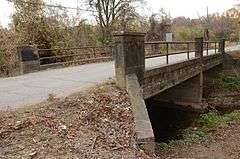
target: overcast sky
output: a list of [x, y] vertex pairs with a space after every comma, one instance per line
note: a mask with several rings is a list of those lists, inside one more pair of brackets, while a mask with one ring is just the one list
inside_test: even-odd
[[[183, 16], [194, 18], [197, 18], [199, 14], [200, 15], [205, 15], [207, 6], [208, 6], [209, 10], [209, 14], [210, 13], [220, 12], [221, 13], [234, 6], [235, 4], [240, 3], [240, 0], [144, 0], [148, 3], [145, 6], [140, 9], [139, 10], [143, 13], [149, 15], [152, 13], [157, 12], [160, 8], [164, 8], [168, 13], [169, 11], [172, 17]], [[10, 17], [13, 12], [14, 12], [12, 4], [6, 0], [0, 0], [0, 24], [4, 26], [8, 26], [6, 25], [11, 22]], [[58, 3], [64, 5], [64, 6], [75, 7], [77, 6], [77, 1], [79, 2], [79, 7], [83, 2], [84, 0], [44, 0], [50, 3]], [[87, 17], [82, 17], [85, 18]]]

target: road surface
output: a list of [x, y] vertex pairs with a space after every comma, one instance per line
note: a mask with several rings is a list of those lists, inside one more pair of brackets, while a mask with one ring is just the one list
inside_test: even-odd
[[[59, 96], [66, 96], [72, 93], [80, 90], [97, 84], [114, 77], [114, 62], [108, 62], [106, 63], [89, 64], [78, 66], [59, 69], [48, 70], [34, 73], [26, 74], [21, 76], [6, 78], [0, 78], [0, 109], [23, 107], [23, 106], [38, 103], [45, 100], [49, 97], [49, 94], [53, 94]], [[156, 57], [158, 58], [146, 59], [146, 68], [156, 67], [157, 66], [166, 64], [166, 57]], [[177, 55], [171, 55], [169, 58], [169, 63], [175, 63], [181, 61], [187, 60], [187, 54], [181, 54]], [[234, 46], [236, 47], [228, 48], [228, 50], [240, 50], [240, 46]], [[189, 57], [194, 58], [194, 53], [191, 53]]]

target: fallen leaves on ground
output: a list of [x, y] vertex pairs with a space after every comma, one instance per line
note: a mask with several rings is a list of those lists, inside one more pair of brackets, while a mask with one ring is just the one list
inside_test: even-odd
[[94, 88], [89, 91], [76, 94], [64, 99], [59, 99], [55, 98], [45, 103], [40, 104], [32, 108], [27, 108], [24, 110], [9, 111], [1, 112], [0, 121], [0, 158], [58, 158], [72, 158], [76, 159], [87, 158], [127, 158], [150, 158], [142, 151], [137, 147], [133, 125], [133, 120], [130, 103], [126, 92], [117, 88], [112, 84], [107, 83]]

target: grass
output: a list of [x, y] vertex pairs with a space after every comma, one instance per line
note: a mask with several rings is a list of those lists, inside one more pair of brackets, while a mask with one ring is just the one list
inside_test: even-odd
[[235, 111], [227, 114], [221, 115], [220, 114], [216, 112], [212, 112], [205, 114], [201, 115], [201, 116], [197, 121], [197, 123], [201, 125], [203, 127], [209, 129], [223, 127], [227, 125], [227, 124], [234, 123], [240, 123], [240, 113], [239, 111]]
[[235, 76], [229, 76], [222, 78], [223, 87], [226, 89], [231, 90], [235, 90], [240, 88], [240, 77], [235, 77], [237, 76], [233, 77]]
[[236, 76], [223, 76], [219, 78], [215, 80], [214, 80], [213, 84], [219, 88], [220, 89], [228, 91], [235, 91], [240, 89], [240, 77]]
[[158, 145], [161, 151], [162, 150], [166, 150], [172, 147], [179, 145], [190, 145], [190, 144], [198, 142], [198, 143], [203, 141], [209, 135], [211, 135], [211, 132], [218, 130], [218, 129], [226, 127], [229, 124], [236, 123], [240, 123], [240, 111], [235, 111], [227, 114], [223, 114], [223, 115], [217, 112], [211, 112], [204, 114], [200, 115], [200, 117], [196, 119], [195, 124], [197, 125], [196, 127], [192, 127], [188, 129], [186, 129], [183, 133], [183, 139], [181, 140], [173, 140], [168, 143], [159, 143]]

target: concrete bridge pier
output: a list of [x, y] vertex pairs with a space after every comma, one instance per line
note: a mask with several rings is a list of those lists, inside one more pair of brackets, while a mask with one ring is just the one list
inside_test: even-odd
[[132, 105], [133, 116], [134, 116], [135, 129], [139, 146], [143, 149], [149, 152], [155, 151], [155, 142], [154, 135], [152, 127], [144, 100], [141, 86], [143, 81], [145, 68], [145, 60], [144, 37], [145, 34], [141, 33], [123, 32], [116, 32], [114, 35], [114, 40], [113, 53], [115, 64], [115, 70], [117, 85], [122, 88], [127, 90], [129, 94]]

